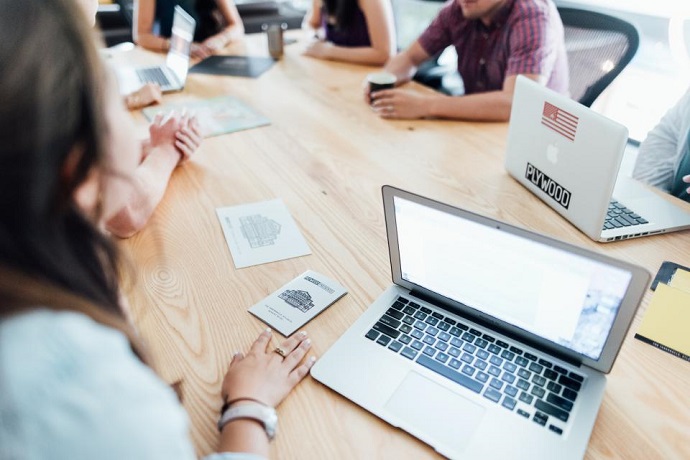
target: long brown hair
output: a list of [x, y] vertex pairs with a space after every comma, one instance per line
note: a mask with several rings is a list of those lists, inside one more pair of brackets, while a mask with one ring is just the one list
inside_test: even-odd
[[[73, 0], [0, 0], [0, 146], [0, 298], [0, 318], [38, 307], [81, 311], [101, 323], [122, 330], [130, 339], [139, 355], [143, 353], [127, 325], [120, 305], [118, 281], [118, 254], [114, 245], [78, 207], [73, 198], [75, 191], [94, 169], [106, 171], [109, 143], [105, 110], [106, 78], [93, 38], [93, 32]], [[67, 160], [77, 163], [73, 168], [65, 168]], [[77, 159], [73, 158], [76, 145], [81, 153]]]

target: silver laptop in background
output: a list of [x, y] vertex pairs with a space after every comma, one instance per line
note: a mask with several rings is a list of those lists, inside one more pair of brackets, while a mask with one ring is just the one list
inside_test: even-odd
[[609, 373], [650, 278], [645, 269], [385, 185], [382, 190], [393, 283], [317, 362], [310, 373], [317, 380], [396, 427], [400, 427], [449, 458], [574, 459], [583, 457], [604, 393], [605, 373]]
[[188, 73], [191, 47], [193, 41], [196, 24], [195, 20], [179, 6], [175, 6], [174, 15], [170, 44], [170, 49], [167, 55], [165, 64], [159, 66], [138, 68], [128, 67], [116, 69], [116, 73], [121, 94], [129, 94], [137, 90], [147, 83], [157, 83], [164, 92], [181, 91], [184, 87]]
[[657, 194], [636, 180], [618, 173], [628, 138], [628, 131], [626, 127], [597, 113], [573, 100], [559, 94], [523, 76], [518, 76], [512, 107], [505, 163], [508, 173], [593, 240], [603, 242], [609, 242], [690, 228], [690, 214]]

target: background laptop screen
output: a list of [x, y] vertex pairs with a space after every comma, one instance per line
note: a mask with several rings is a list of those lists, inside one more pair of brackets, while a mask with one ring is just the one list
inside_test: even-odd
[[599, 359], [619, 308], [632, 277], [630, 272], [437, 210], [395, 196], [394, 201], [401, 269], [403, 279], [563, 346], [595, 360]]

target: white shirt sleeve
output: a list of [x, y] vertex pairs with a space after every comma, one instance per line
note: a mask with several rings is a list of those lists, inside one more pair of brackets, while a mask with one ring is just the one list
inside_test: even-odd
[[667, 192], [671, 190], [676, 171], [687, 144], [687, 139], [690, 128], [690, 89], [679, 101], [676, 105], [667, 112], [656, 127], [650, 132], [640, 147], [633, 173], [633, 177]]
[[[134, 355], [125, 336], [118, 331], [103, 326], [80, 314], [41, 310], [5, 320], [0, 323], [0, 458], [45, 459], [105, 459], [190, 460], [196, 458], [189, 436], [188, 419], [173, 390]], [[256, 460], [254, 455], [226, 453], [210, 456], [215, 460]]]

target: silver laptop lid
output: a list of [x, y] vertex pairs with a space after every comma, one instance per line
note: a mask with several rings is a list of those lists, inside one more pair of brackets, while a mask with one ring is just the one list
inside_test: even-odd
[[172, 71], [178, 80], [177, 82], [181, 85], [185, 82], [189, 66], [189, 58], [193, 41], [196, 22], [193, 18], [178, 5], [174, 10], [175, 11], [170, 42], [170, 49], [167, 55], [166, 62], [166, 67]]
[[478, 320], [520, 340], [574, 362], [581, 363], [602, 372], [609, 372], [649, 281], [650, 275], [642, 268], [620, 261], [522, 229], [388, 186], [382, 188], [393, 282], [426, 297], [450, 311]]
[[626, 127], [599, 114], [571, 99], [555, 92], [523, 76], [518, 76], [513, 99], [505, 161], [506, 170], [524, 186], [592, 239], [599, 240], [628, 138], [628, 131]]

